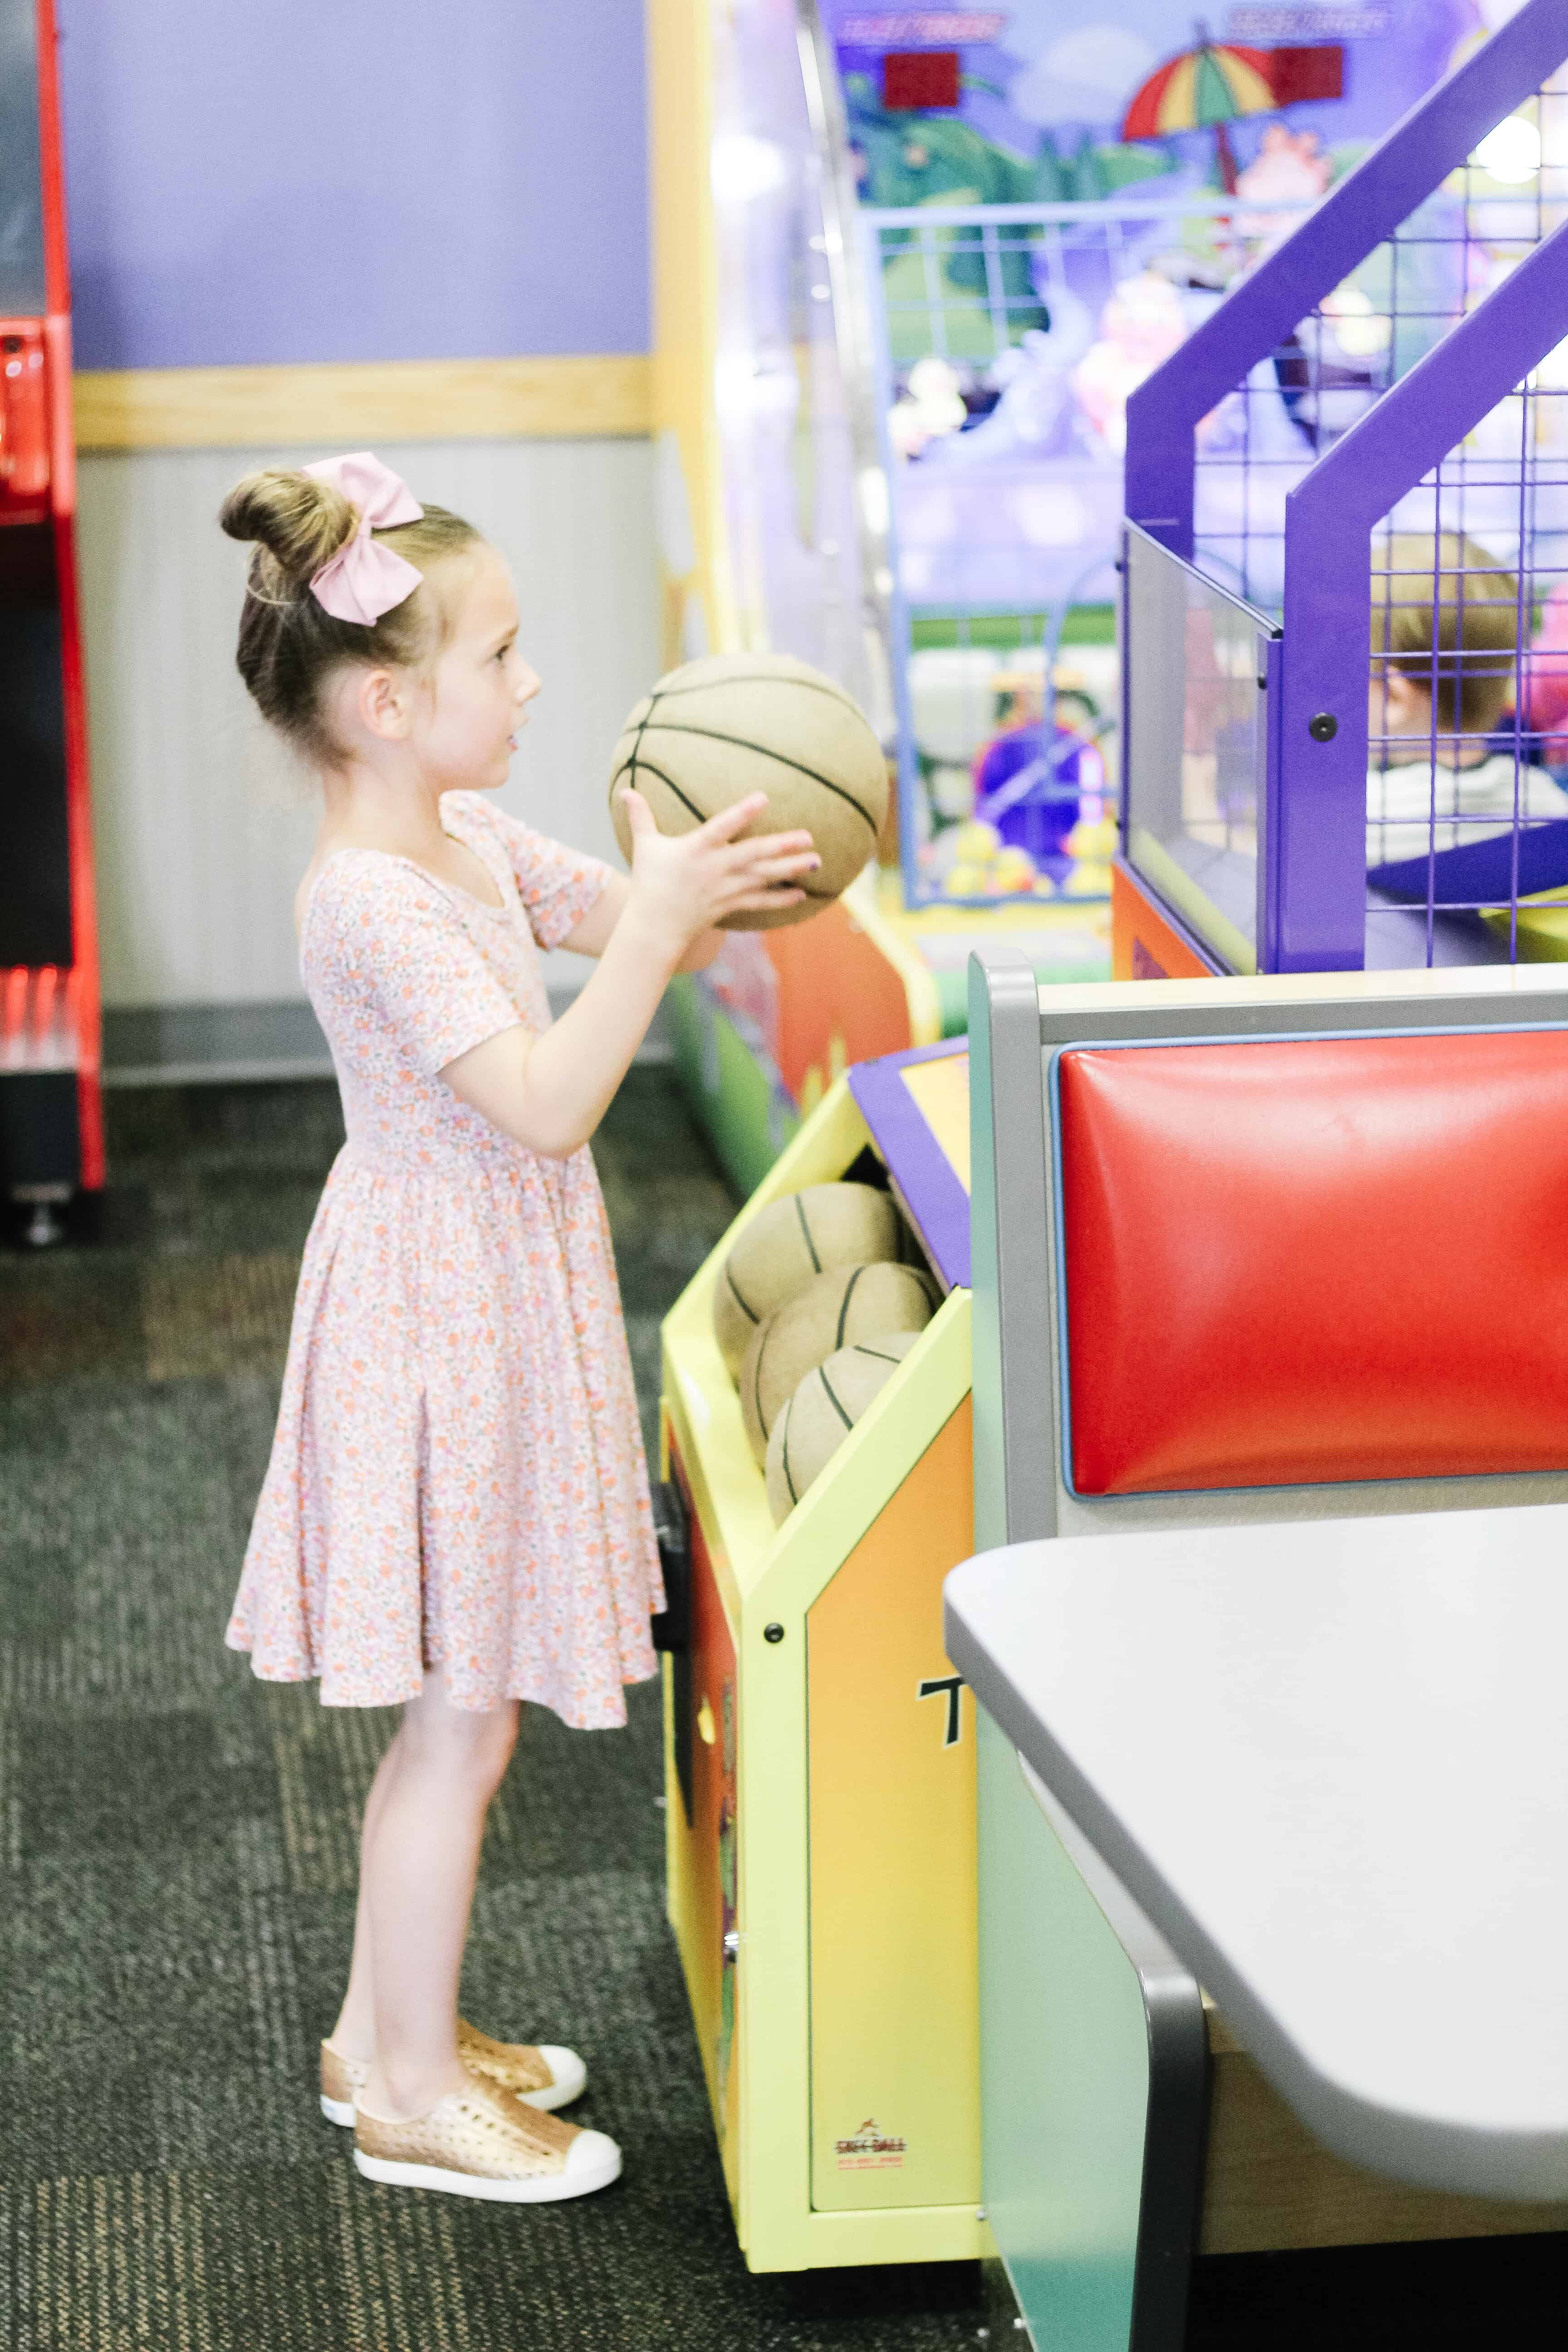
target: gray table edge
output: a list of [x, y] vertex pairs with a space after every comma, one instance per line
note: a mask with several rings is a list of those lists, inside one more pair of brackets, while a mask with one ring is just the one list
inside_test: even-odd
[[1568, 2133], [1480, 2130], [1469, 2126], [1382, 2107], [1310, 2063], [1234, 1970], [1198, 1920], [1185, 1908], [1017, 1690], [965, 1617], [965, 1601], [989, 1555], [950, 1571], [943, 1587], [946, 1653], [987, 1712], [1058, 1802], [1098, 1855], [1213, 1999], [1267, 2079], [1324, 2146], [1354, 2165], [1420, 2186], [1463, 2195], [1544, 2202], [1568, 2200]]

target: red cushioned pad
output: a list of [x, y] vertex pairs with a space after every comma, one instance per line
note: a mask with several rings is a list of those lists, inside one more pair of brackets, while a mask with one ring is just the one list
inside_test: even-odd
[[1460, 1035], [1067, 1051], [1058, 1063], [1073, 1486], [1089, 1496], [1568, 1467], [1568, 1034]]

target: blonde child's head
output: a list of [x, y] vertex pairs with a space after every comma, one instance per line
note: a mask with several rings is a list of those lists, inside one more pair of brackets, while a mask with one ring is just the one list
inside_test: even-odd
[[1519, 583], [1468, 537], [1448, 534], [1396, 534], [1373, 547], [1371, 587], [1372, 656], [1370, 712], [1372, 734], [1393, 739], [1430, 733], [1434, 721], [1439, 735], [1487, 734], [1494, 729], [1511, 698], [1520, 635]]
[[311, 582], [356, 534], [360, 516], [337, 484], [300, 469], [268, 467], [244, 478], [224, 501], [218, 519], [226, 535], [254, 546], [238, 632], [237, 667], [260, 713], [314, 766], [333, 767], [343, 756], [327, 712], [329, 684], [347, 667], [427, 671], [440, 653], [451, 625], [450, 566], [488, 544], [471, 524], [442, 508], [426, 505], [418, 520], [375, 530], [373, 536], [424, 575], [414, 591], [369, 625], [337, 617], [312, 593]]

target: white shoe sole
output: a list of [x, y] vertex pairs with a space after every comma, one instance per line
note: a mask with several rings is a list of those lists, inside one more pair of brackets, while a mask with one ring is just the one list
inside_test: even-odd
[[[586, 2069], [579, 2063], [575, 2073], [567, 2071], [543, 2089], [517, 2095], [526, 2104], [539, 2111], [552, 2112], [570, 2104], [582, 2095], [586, 2086]], [[328, 2121], [341, 2127], [352, 2128], [355, 2121], [355, 2107], [352, 2101], [334, 2100], [322, 2094], [320, 2100], [321, 2111]]]
[[621, 2175], [621, 2152], [574, 2171], [510, 2179], [498, 2179], [440, 2168], [368, 2157], [356, 2147], [353, 2160], [361, 2176], [379, 2183], [454, 2194], [480, 2200], [510, 2202], [561, 2201], [606, 2188]]
[[[524, 2103], [541, 2112], [552, 2112], [571, 2104], [582, 2095], [586, 2087], [587, 2078], [585, 2066], [576, 2053], [562, 2049], [551, 2062], [553, 2080], [542, 2090], [516, 2094]], [[569, 2058], [574, 2062], [570, 2067], [563, 2063]]]

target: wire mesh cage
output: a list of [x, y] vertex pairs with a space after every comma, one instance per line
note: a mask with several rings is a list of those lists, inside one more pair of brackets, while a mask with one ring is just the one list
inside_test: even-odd
[[[1568, 215], [1568, 76], [1555, 76], [1489, 130], [1443, 182], [1299, 320], [1201, 421], [1196, 440], [1195, 544], [1203, 566], [1255, 604], [1275, 608], [1282, 596], [1285, 499], [1311, 467]], [[1509, 528], [1511, 482], [1502, 479], [1517, 446], [1503, 444], [1501, 420], [1485, 433], [1487, 474], [1479, 447], [1471, 458], [1473, 490], [1492, 489], [1491, 518]], [[1256, 246], [1258, 226], [1243, 216], [1237, 226]]]
[[[1124, 853], [1131, 876], [1183, 926], [1200, 958], [1218, 969], [1310, 970], [1483, 962], [1568, 952], [1568, 26], [1557, 0], [1529, 0], [1513, 21], [1418, 106], [1129, 404]], [[1191, 627], [1192, 584], [1147, 585], [1168, 566], [1244, 605], [1260, 646], [1256, 823], [1229, 826], [1218, 860], [1202, 677], [1216, 640]], [[1174, 642], [1157, 616], [1182, 595], [1189, 605], [1181, 738], [1162, 712], [1173, 689], [1158, 674]]]
[[1120, 715], [1113, 622], [1127, 396], [1215, 310], [1226, 288], [1282, 230], [1278, 211], [1190, 194], [1163, 200], [867, 209], [863, 217], [884, 466], [891, 491], [892, 659], [900, 722], [900, 841], [906, 904], [1105, 898], [1113, 848]]

